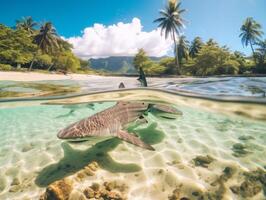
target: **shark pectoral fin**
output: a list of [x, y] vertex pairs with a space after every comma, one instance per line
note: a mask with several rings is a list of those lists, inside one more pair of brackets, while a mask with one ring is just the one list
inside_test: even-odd
[[149, 104], [148, 108], [150, 112], [151, 110], [151, 113], [154, 109], [155, 110], [163, 112], [176, 114], [180, 115], [184, 114], [182, 112], [173, 106], [172, 105], [158, 104]]
[[145, 143], [137, 137], [125, 131], [120, 130], [117, 134], [117, 137], [127, 142], [143, 148], [154, 151], [155, 149], [150, 145]]

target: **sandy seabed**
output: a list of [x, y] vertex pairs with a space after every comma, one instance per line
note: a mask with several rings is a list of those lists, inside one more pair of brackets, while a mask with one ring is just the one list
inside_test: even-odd
[[[6, 108], [1, 110], [0, 135], [0, 199], [24, 200], [33, 199], [39, 199], [46, 189], [52, 182], [66, 178], [71, 180], [73, 189], [70, 194], [70, 199], [85, 199], [84, 192], [90, 185], [97, 184], [102, 185], [106, 182], [117, 182], [123, 186], [126, 198], [130, 200], [146, 199], [150, 200], [179, 199], [183, 198], [198, 199], [210, 197], [210, 199], [264, 199], [263, 190], [263, 181], [265, 181], [265, 172], [263, 168], [266, 164], [265, 155], [266, 151], [265, 144], [266, 139], [265, 135], [266, 129], [265, 123], [244, 118], [228, 116], [204, 111], [200, 109], [193, 109], [186, 106], [176, 106], [184, 114], [175, 120], [160, 119], [152, 114], [148, 116], [149, 123], [136, 128], [135, 132], [146, 142], [152, 145], [157, 151], [148, 151], [116, 139], [105, 141], [93, 146], [87, 143], [70, 144], [57, 139], [56, 134], [60, 129], [71, 123], [108, 107], [112, 103], [96, 104], [94, 110], [87, 108], [76, 110], [73, 115], [69, 115], [69, 108], [58, 105], [37, 105]], [[91, 162], [98, 162], [99, 168], [92, 174], [87, 174], [83, 171]]]

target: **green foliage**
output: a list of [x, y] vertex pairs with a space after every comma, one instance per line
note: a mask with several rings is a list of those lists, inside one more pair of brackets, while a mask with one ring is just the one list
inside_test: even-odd
[[256, 61], [257, 65], [255, 69], [256, 72], [259, 73], [266, 73], [266, 40], [262, 41], [261, 41], [257, 43], [258, 47], [256, 50], [255, 54], [254, 52], [254, 57]]
[[3, 71], [11, 71], [12, 70], [12, 66], [8, 64], [1, 64], [0, 62], [0, 70]]
[[38, 25], [37, 22], [36, 22], [31, 18], [33, 17], [28, 16], [30, 17], [24, 17], [20, 20], [17, 20], [16, 23], [16, 27], [19, 31], [20, 29], [23, 30], [27, 31], [29, 34], [33, 34], [35, 31], [34, 27], [35, 28]]
[[168, 57], [166, 58], [162, 58], [159, 63], [160, 66], [164, 67], [165, 70], [164, 71], [165, 74], [174, 74], [176, 73], [176, 69], [175, 60], [176, 59]]
[[64, 52], [58, 55], [54, 61], [54, 64], [57, 69], [61, 69], [62, 70], [75, 72], [76, 71], [80, 68], [80, 62], [78, 58], [74, 56], [72, 52], [68, 51], [66, 52]]
[[203, 40], [199, 37], [196, 37], [191, 43], [191, 45], [189, 49], [189, 55], [191, 58], [195, 58], [197, 55], [199, 51], [204, 44], [202, 41]]
[[145, 51], [143, 50], [145, 49], [140, 49], [139, 51], [134, 58], [133, 63], [133, 64], [137, 71], [138, 70], [140, 69], [138, 68], [142, 68], [142, 69], [146, 68], [150, 61], [149, 57], [147, 56]]
[[227, 60], [222, 64], [224, 65], [218, 66], [217, 66], [216, 70], [215, 68], [214, 74], [220, 75], [221, 74], [228, 74], [233, 75], [238, 74], [239, 70], [239, 68], [240, 64], [235, 60], [229, 59]]
[[145, 73], [145, 74], [149, 75], [160, 74], [164, 73], [164, 72], [166, 68], [163, 66], [159, 64], [154, 62], [147, 56], [145, 51], [142, 49], [141, 48], [134, 58], [133, 63], [136, 70], [139, 70], [141, 67]]
[[147, 75], [156, 75], [163, 74], [165, 70], [165, 67], [161, 65], [157, 64], [159, 63], [155, 63], [152, 61], [150, 61], [143, 66], [147, 66], [144, 68], [144, 72], [145, 71]]
[[182, 60], [185, 59], [187, 60], [189, 55], [189, 43], [186, 39], [186, 37], [182, 35], [179, 39], [177, 46], [177, 54], [180, 66], [182, 64]]
[[38, 47], [32, 43], [32, 39], [25, 30], [14, 30], [10, 28], [3, 25], [0, 25], [0, 63], [7, 63], [12, 65], [16, 65], [25, 64], [31, 61], [33, 57], [33, 53], [36, 49]]
[[90, 62], [87, 60], [79, 59], [80, 64], [80, 68], [83, 69], [89, 68], [90, 66]]
[[211, 75], [230, 74], [236, 74], [239, 72], [239, 68], [240, 64], [237, 60], [228, 50], [229, 49], [219, 47], [214, 41], [209, 41], [208, 44], [203, 46], [199, 52], [195, 60], [194, 71], [195, 74], [201, 76]]
[[52, 61], [52, 57], [50, 55], [46, 54], [40, 54], [36, 56], [35, 61], [35, 66], [36, 64], [39, 68], [43, 68], [45, 69], [49, 68], [53, 63]]
[[35, 30], [37, 23], [33, 21], [32, 17], [26, 17], [21, 20], [17, 21], [16, 29], [12, 29], [4, 25], [0, 25], [0, 64], [5, 64], [2, 70], [7, 70], [12, 68], [6, 66], [6, 65], [13, 66], [17, 66], [17, 70], [21, 67], [28, 67], [30, 70], [34, 65], [34, 68], [42, 69], [46, 69], [50, 70], [52, 66], [54, 68], [63, 69], [69, 71], [76, 71], [80, 66], [80, 61], [74, 55], [71, 51], [72, 45], [60, 38], [57, 34], [54, 28], [50, 22], [45, 23], [41, 26], [39, 31]]

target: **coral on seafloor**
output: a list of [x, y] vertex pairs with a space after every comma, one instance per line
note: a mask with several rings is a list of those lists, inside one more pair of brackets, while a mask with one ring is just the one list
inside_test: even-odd
[[69, 199], [70, 194], [73, 188], [73, 182], [69, 179], [65, 178], [67, 179], [64, 179], [57, 181], [53, 183], [47, 187], [45, 192], [42, 196], [41, 194], [40, 200], [65, 200]]
[[45, 192], [41, 195], [40, 200], [72, 200], [76, 199], [83, 200], [89, 199], [110, 200], [127, 200], [126, 193], [128, 190], [128, 186], [125, 184], [117, 181], [105, 182], [102, 184], [97, 183], [93, 183], [89, 186], [82, 190], [79, 188], [75, 189], [74, 184], [75, 181], [80, 183], [88, 176], [93, 176], [99, 167], [96, 162], [92, 162], [83, 169], [76, 173], [72, 180], [70, 177], [59, 180], [51, 184], [47, 187]]

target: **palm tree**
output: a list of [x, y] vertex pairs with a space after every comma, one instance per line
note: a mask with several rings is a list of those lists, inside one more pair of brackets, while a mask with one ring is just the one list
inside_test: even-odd
[[260, 47], [259, 48], [255, 49], [263, 55], [266, 55], [266, 38], [264, 41], [260, 41], [260, 42], [256, 44]]
[[[34, 36], [34, 41], [43, 53], [49, 54], [53, 53], [60, 48], [59, 41], [62, 40], [57, 34], [56, 31], [51, 22], [45, 22], [41, 27], [38, 34]], [[34, 62], [35, 58], [33, 58], [29, 70], [31, 70]]]
[[218, 43], [212, 38], [211, 38], [205, 43], [209, 46], [218, 46]]
[[27, 17], [24, 17], [20, 20], [16, 20], [16, 27], [17, 29], [21, 29], [26, 30], [31, 36], [34, 32], [35, 30], [34, 28], [39, 24], [33, 20], [31, 16]]
[[185, 10], [180, 8], [181, 7], [181, 3], [176, 0], [169, 0], [165, 10], [162, 10], [158, 13], [160, 13], [161, 17], [155, 20], [154, 22], [159, 23], [158, 27], [160, 27], [163, 34], [164, 31], [165, 36], [166, 40], [170, 34], [174, 42], [174, 46], [175, 62], [177, 68], [177, 72], [179, 69], [179, 65], [178, 58], [177, 47], [176, 36], [180, 36], [179, 35], [181, 31], [184, 26], [184, 20], [181, 15], [185, 12]]
[[241, 37], [241, 41], [244, 47], [250, 45], [252, 50], [253, 54], [255, 53], [253, 46], [255, 44], [259, 41], [263, 33], [261, 30], [261, 28], [262, 28], [260, 24], [256, 22], [253, 18], [250, 17], [246, 19], [241, 27], [241, 34], [238, 36]]
[[195, 58], [199, 51], [203, 45], [202, 39], [200, 37], [196, 37], [191, 43], [191, 45], [189, 49], [189, 54], [191, 58]]
[[265, 62], [266, 56], [266, 40], [262, 41], [261, 41], [256, 44], [259, 46], [256, 50], [255, 55], [255, 56], [258, 60], [259, 64], [263, 64]]
[[189, 42], [187, 41], [185, 36], [183, 35], [180, 37], [179, 38], [177, 46], [177, 50], [179, 65], [181, 65], [182, 61], [183, 58], [188, 59], [189, 51]]
[[43, 53], [47, 53], [48, 54], [53, 52], [57, 49], [59, 48], [58, 40], [60, 40], [59, 36], [57, 35], [56, 31], [51, 22], [45, 22], [41, 27], [39, 33], [35, 36], [34, 41], [39, 47], [42, 51]]
[[245, 55], [245, 54], [239, 51], [234, 51], [234, 55], [237, 59], [238, 58], [244, 59]]

